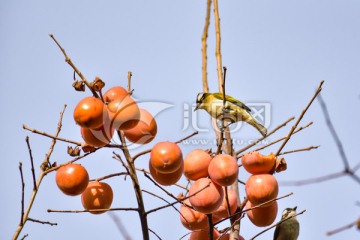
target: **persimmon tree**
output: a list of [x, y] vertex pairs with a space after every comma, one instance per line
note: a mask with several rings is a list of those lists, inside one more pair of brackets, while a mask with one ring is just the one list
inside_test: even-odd
[[[99, 214], [115, 211], [131, 211], [138, 215], [141, 225], [143, 239], [150, 239], [151, 234], [160, 239], [157, 233], [149, 228], [148, 216], [153, 213], [168, 208], [178, 212], [182, 225], [189, 230], [189, 235], [177, 238], [204, 239], [241, 239], [241, 220], [247, 216], [256, 227], [267, 227], [251, 238], [251, 240], [291, 218], [275, 223], [275, 219], [278, 214], [278, 202], [294, 193], [278, 196], [278, 185], [276, 176], [287, 169], [286, 154], [315, 149], [319, 146], [313, 146], [287, 151], [282, 151], [293, 135], [307, 128], [311, 123], [300, 125], [301, 121], [309, 108], [321, 92], [324, 81], [320, 81], [311, 99], [304, 103], [304, 109], [295, 117], [291, 117], [273, 129], [268, 129], [267, 135], [240, 149], [234, 149], [229, 122], [225, 119], [213, 120], [218, 145], [213, 149], [195, 149], [185, 157], [181, 150], [181, 143], [197, 134], [202, 134], [197, 132], [171, 141], [158, 142], [150, 149], [134, 154], [128, 146], [134, 143], [144, 145], [156, 140], [157, 126], [156, 120], [149, 110], [139, 108], [132, 96], [133, 91], [131, 87], [132, 73], [128, 72], [127, 87], [119, 86], [109, 86], [99, 77], [90, 83], [77, 67], [54, 35], [50, 34], [51, 38], [62, 53], [66, 62], [74, 71], [79, 80], [74, 77], [73, 87], [77, 91], [89, 91], [88, 96], [81, 100], [74, 110], [74, 129], [79, 128], [84, 141], [80, 142], [60, 137], [63, 115], [67, 113], [66, 107], [61, 111], [56, 133], [54, 135], [23, 125], [24, 129], [51, 139], [52, 143], [40, 167], [40, 173], [37, 177], [28, 137], [26, 141], [30, 155], [33, 189], [29, 200], [24, 199], [25, 181], [21, 162], [19, 168], [22, 184], [21, 217], [12, 239], [19, 239], [25, 224], [30, 221], [54, 226], [56, 223], [30, 218], [30, 213], [43, 179], [56, 172], [56, 185], [67, 195], [80, 195], [84, 210], [58, 210], [48, 209], [48, 213], [86, 213]], [[213, 7], [216, 45], [215, 54], [217, 66], [218, 88], [211, 91], [226, 95], [226, 68], [222, 63], [220, 18], [218, 0], [207, 0], [205, 23], [202, 38], [202, 79], [203, 89], [198, 91], [210, 92], [207, 76], [207, 42], [211, 11]], [[121, 171], [93, 179], [78, 162], [86, 161], [94, 152], [110, 148], [110, 155], [119, 162]], [[107, 179], [121, 176], [130, 178], [136, 198], [136, 207], [118, 208], [113, 200], [112, 188], [117, 188], [106, 183]], [[68, 153], [72, 160], [65, 162], [52, 162], [52, 154], [58, 140], [69, 144]], [[260, 142], [266, 138], [277, 133], [279, 129], [287, 127], [294, 120], [287, 134], [270, 143], [253, 149]], [[164, 206], [146, 210], [143, 194], [153, 194]], [[153, 188], [163, 192], [161, 196], [143, 189], [143, 184], [139, 179], [140, 174], [153, 184]], [[139, 168], [136, 161], [141, 158], [150, 159], [148, 169]], [[177, 182], [183, 175], [188, 180], [185, 186]], [[170, 191], [165, 187], [172, 185], [179, 187], [177, 192]], [[280, 147], [271, 151], [267, 149], [277, 143], [281, 143]], [[243, 179], [243, 170], [253, 175], [247, 179]], [[239, 188], [244, 188], [247, 196], [241, 196]], [[302, 209], [296, 215], [303, 214], [306, 210]], [[111, 140], [115, 137], [119, 139], [118, 143]]]

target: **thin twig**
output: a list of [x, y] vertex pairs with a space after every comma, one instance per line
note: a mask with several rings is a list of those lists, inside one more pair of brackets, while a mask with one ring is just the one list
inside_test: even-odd
[[156, 233], [156, 232], [149, 228], [148, 230], [152, 233], [160, 240], [162, 240], [162, 238], [157, 234]]
[[24, 198], [25, 188], [25, 184], [23, 175], [22, 166], [22, 162], [19, 162], [19, 168], [21, 179], [22, 186], [21, 203], [21, 211], [20, 226], [23, 226], [24, 224]]
[[150, 177], [145, 171], [143, 172], [145, 177], [149, 179], [152, 183], [164, 192], [169, 196], [177, 201], [179, 200], [171, 193], [158, 184], [155, 180], [152, 179], [152, 177]]
[[92, 181], [97, 181], [97, 182], [110, 178], [118, 176], [126, 175], [130, 175], [129, 174], [128, 172], [118, 172], [120, 173], [115, 173], [104, 176], [99, 178], [89, 180]]
[[46, 153], [46, 157], [44, 161], [43, 160], [43, 165], [46, 164], [50, 167], [51, 167], [50, 161], [50, 157], [54, 149], [56, 143], [56, 139], [54, 139], [58, 137], [58, 136], [61, 130], [62, 126], [62, 121], [65, 110], [67, 106], [65, 103], [63, 110], [60, 113], [60, 118], [58, 124], [57, 131], [56, 129], [55, 137], [53, 140], [52, 138], [52, 142], [48, 152]]
[[128, 93], [131, 95], [133, 93], [133, 89], [131, 89], [131, 85], [132, 73], [131, 71], [128, 71], [128, 83], [127, 87], [128, 89]]
[[86, 85], [91, 91], [94, 96], [98, 98], [99, 98], [98, 94], [96, 92], [91, 86], [90, 84], [83, 75], [80, 71], [73, 63], [69, 57], [66, 53], [65, 50], [59, 43], [55, 38], [53, 34], [49, 34], [49, 35], [54, 41], [62, 52], [65, 58], [65, 60], [73, 69]]
[[287, 125], [290, 121], [294, 120], [295, 117], [292, 117], [290, 118], [275, 128], [265, 136], [260, 138], [243, 148], [237, 151], [236, 150], [236, 155], [237, 155], [245, 151], [254, 146], [258, 143], [265, 139], [266, 138], [270, 136], [283, 127]]
[[67, 139], [55, 136], [56, 135], [52, 135], [42, 131], [36, 130], [38, 129], [29, 128], [28, 126], [24, 125], [23, 124], [23, 129], [30, 131], [34, 133], [48, 137], [52, 139], [57, 140], [64, 142], [71, 143], [69, 144], [74, 144], [78, 146], [81, 146], [82, 144], [81, 142], [77, 142], [72, 140]]
[[87, 156], [94, 153], [95, 152], [99, 149], [101, 148], [95, 148], [93, 152], [89, 152], [77, 157], [76, 157], [69, 161], [64, 163], [50, 168], [43, 172], [44, 174], [45, 175], [58, 169], [61, 167], [71, 163], [73, 163], [81, 159], [86, 157]]
[[350, 175], [350, 177], [354, 180], [359, 184], [360, 184], [360, 179], [357, 175], [356, 176], [352, 170], [349, 170], [345, 172]]
[[355, 173], [359, 168], [360, 170], [360, 161], [358, 164], [353, 167], [353, 172]]
[[[259, 151], [266, 148], [279, 142], [285, 139], [286, 139], [287, 136], [280, 138], [269, 143], [263, 146], [257, 148], [252, 151]], [[309, 122], [307, 125], [300, 127], [293, 132], [293, 135], [299, 132], [304, 129], [305, 129], [313, 124], [313, 122]], [[237, 157], [238, 158], [240, 158], [244, 155], [242, 154]]]
[[177, 144], [178, 144], [194, 136], [198, 134], [198, 131], [196, 131], [187, 136], [175, 142]]
[[131, 238], [126, 229], [123, 225], [120, 218], [117, 215], [110, 211], [109, 213], [108, 211], [108, 214], [112, 219], [117, 227], [123, 238], [123, 239], [127, 240], [131, 240]]
[[[175, 142], [177, 144], [178, 144], [198, 134], [198, 131], [196, 131], [187, 136]], [[133, 161], [134, 161], [139, 157], [146, 154], [151, 152], [151, 149], [146, 149], [148, 150], [145, 150], [137, 154], [133, 157]]]
[[36, 179], [35, 174], [34, 163], [33, 159], [32, 152], [30, 145], [29, 138], [30, 137], [26, 136], [26, 141], [28, 149], [28, 150], [30, 157], [31, 164], [31, 168], [33, 183], [33, 189], [36, 190]]
[[[176, 183], [171, 186], [176, 186], [186, 191], [188, 191], [188, 187], [182, 185], [178, 183]], [[151, 176], [150, 172], [142, 168], [136, 168], [137, 171], [140, 171], [149, 175], [150, 174]]]
[[343, 226], [334, 230], [328, 231], [326, 234], [329, 236], [333, 235], [348, 229], [354, 227], [352, 226], [356, 226], [360, 220], [359, 218], [358, 220]]
[[138, 211], [138, 208], [111, 208], [107, 209], [103, 209], [85, 210], [58, 210], [48, 209], [47, 212], [52, 213], [77, 213], [94, 212], [112, 211]]
[[304, 180], [296, 181], [289, 181], [279, 182], [280, 185], [287, 186], [299, 186], [313, 184], [322, 182], [341, 177], [346, 175], [346, 172], [343, 171], [339, 172], [330, 174], [320, 177], [313, 178]]
[[25, 238], [29, 236], [29, 234], [25, 234], [20, 240], [24, 240]]
[[323, 99], [321, 94], [319, 94], [318, 99], [319, 102], [327, 125], [330, 132], [337, 146], [339, 153], [344, 165], [345, 169], [349, 169], [349, 162], [346, 155], [344, 150], [343, 145], [333, 125], [325, 102]]
[[205, 93], [209, 92], [209, 89], [207, 75], [207, 44], [208, 32], [210, 23], [210, 19], [211, 7], [212, 0], [207, 0], [206, 14], [205, 23], [201, 40], [202, 40], [202, 76], [203, 90]]
[[274, 224], [260, 232], [250, 239], [251, 240], [252, 240], [256, 238], [262, 234], [279, 225], [288, 220], [304, 213], [307, 210], [304, 210], [292, 216], [288, 217], [284, 219], [283, 219], [275, 224]]
[[285, 146], [291, 137], [297, 126], [299, 124], [306, 112], [308, 110], [312, 103], [321, 91], [322, 90], [322, 86], [324, 82], [324, 80], [322, 80], [319, 85], [318, 88], [310, 101], [306, 107], [302, 111], [298, 119], [294, 125], [292, 127], [289, 133], [284, 141], [280, 147], [277, 151], [275, 155], [278, 156], [279, 154]]
[[245, 199], [244, 201], [241, 205], [241, 210], [235, 213], [231, 216], [229, 216], [217, 222], [215, 225], [217, 225], [224, 221], [233, 217], [236, 216], [240, 215], [246, 212], [254, 209], [259, 208], [273, 202], [290, 196], [294, 194], [291, 191], [291, 193], [284, 195], [280, 197], [275, 198], [260, 204], [254, 206], [250, 208], [248, 208], [244, 210], [242, 208], [244, 208], [246, 203], [249, 200]]
[[53, 223], [48, 221], [43, 221], [31, 218], [28, 218], [27, 220], [38, 223], [45, 224], [52, 226], [54, 226], [59, 225], [57, 223]]
[[180, 214], [181, 214], [179, 210], [175, 207], [173, 206], [176, 204], [181, 202], [178, 200], [174, 202], [171, 203], [162, 197], [159, 196], [153, 193], [146, 190], [143, 190], [143, 192], [146, 192], [148, 194], [158, 198], [164, 201], [165, 202], [169, 204], [162, 206], [161, 206], [147, 211], [146, 214], [147, 215], [153, 212], [155, 212], [162, 209], [169, 207], [173, 207], [175, 210], [176, 211]]
[[288, 151], [282, 152], [278, 154], [279, 156], [282, 155], [293, 153], [297, 152], [308, 151], [315, 149], [316, 149], [321, 146], [319, 146], [319, 145], [317, 146], [312, 146], [304, 148], [297, 149]]

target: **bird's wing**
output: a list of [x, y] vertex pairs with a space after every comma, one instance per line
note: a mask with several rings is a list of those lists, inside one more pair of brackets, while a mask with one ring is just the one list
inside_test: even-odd
[[278, 236], [280, 231], [281, 225], [279, 225], [275, 228], [273, 240], [277, 240]]
[[[245, 104], [238, 100], [228, 95], [226, 95], [226, 100], [231, 103], [238, 106], [239, 107], [246, 110], [246, 111], [250, 113], [251, 111], [251, 109], [245, 105]], [[215, 98], [223, 100], [223, 94], [221, 93], [213, 93], [213, 95]]]

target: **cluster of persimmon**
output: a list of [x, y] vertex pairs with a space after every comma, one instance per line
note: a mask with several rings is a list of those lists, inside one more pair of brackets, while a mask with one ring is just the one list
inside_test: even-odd
[[[238, 180], [239, 167], [235, 158], [227, 154], [218, 154], [214, 156], [208, 151], [197, 149], [192, 151], [184, 158], [181, 150], [175, 142], [165, 142], [156, 143], [151, 150], [149, 164], [149, 171], [153, 179], [161, 185], [168, 186], [175, 184], [183, 175], [192, 183], [188, 190], [186, 198], [181, 197], [180, 218], [182, 225], [192, 231], [189, 239], [207, 239], [209, 226], [207, 214], [211, 214], [214, 223], [231, 216], [235, 213], [238, 206], [236, 193], [228, 187]], [[124, 88], [117, 86], [110, 89], [98, 98], [94, 97], [86, 97], [77, 104], [74, 111], [74, 120], [80, 127], [81, 135], [85, 143], [82, 150], [103, 147], [110, 143], [115, 131], [122, 131], [128, 141], [138, 144], [147, 144], [153, 140], [157, 132], [157, 125], [153, 116], [146, 109], [140, 109], [129, 93]], [[89, 175], [85, 168], [79, 164], [67, 164], [58, 169], [56, 175], [56, 183], [62, 192], [71, 196], [81, 195], [83, 207], [87, 210], [99, 210], [89, 212], [96, 214], [105, 212], [111, 205], [113, 197], [113, 191], [107, 183], [95, 181], [89, 181]], [[271, 173], [274, 169], [276, 158], [274, 154], [264, 156], [257, 152], [249, 152], [242, 157], [242, 165], [251, 175], [246, 183], [245, 190], [248, 201], [245, 207], [248, 209], [276, 198], [278, 193], [278, 185], [276, 179]], [[247, 211], [248, 218], [257, 226], [268, 226], [275, 220], [277, 213], [277, 202], [273, 201], [260, 207]], [[218, 238], [221, 234], [214, 227], [214, 238]], [[225, 235], [220, 239], [227, 239], [230, 235]], [[243, 239], [240, 235], [238, 239]]]
[[[208, 235], [209, 226], [207, 214], [212, 214], [212, 221], [215, 223], [234, 214], [237, 208], [237, 195], [233, 190], [226, 188], [238, 180], [238, 165], [236, 159], [230, 155], [226, 154], [219, 154], [212, 157], [210, 152], [200, 149], [195, 149], [188, 154], [184, 160], [184, 173], [185, 177], [193, 182], [189, 189], [188, 196], [183, 202], [180, 208], [180, 220], [184, 227], [193, 231], [190, 236], [190, 239], [208, 239]], [[214, 228], [214, 239], [217, 239], [220, 235], [218, 231]], [[220, 239], [227, 239], [229, 235], [225, 235]], [[225, 192], [227, 190], [227, 199]]]
[[[147, 110], [139, 108], [137, 103], [133, 100], [129, 92], [120, 86], [116, 86], [109, 89], [101, 98], [91, 97], [85, 97], [78, 103], [74, 110], [74, 120], [80, 127], [81, 135], [84, 141], [83, 150], [90, 150], [96, 147], [103, 147], [109, 144], [115, 131], [123, 131], [127, 140], [133, 143], [142, 144], [150, 142], [155, 136], [157, 132], [157, 126], [154, 118]], [[56, 175], [56, 183], [62, 192], [67, 195], [74, 196], [81, 194], [82, 204], [86, 210], [108, 209], [111, 205], [113, 197], [113, 192], [110, 186], [106, 182], [89, 181], [89, 176], [87, 170], [79, 164], [67, 164], [58, 169]], [[95, 214], [106, 212], [105, 211], [89, 211]]]
[[[276, 178], [271, 174], [274, 170], [276, 163], [276, 156], [272, 153], [266, 157], [255, 151], [243, 154], [242, 161], [242, 165], [246, 171], [252, 174], [248, 179], [245, 186], [246, 195], [248, 200], [246, 204], [247, 216], [254, 225], [261, 227], [267, 226], [273, 223], [276, 218], [278, 210], [278, 205], [276, 201], [271, 202], [263, 205], [259, 205], [276, 198], [278, 194], [278, 184]], [[261, 207], [252, 208], [258, 205]]]

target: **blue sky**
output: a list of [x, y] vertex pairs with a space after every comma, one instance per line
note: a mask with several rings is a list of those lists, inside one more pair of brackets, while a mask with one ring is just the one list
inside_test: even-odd
[[[194, 103], [197, 93], [202, 91], [201, 78], [201, 37], [205, 15], [205, 1], [80, 1], [0, 1], [0, 68], [1, 106], [3, 113], [0, 118], [2, 163], [0, 173], [4, 181], [0, 210], [1, 239], [10, 239], [20, 219], [21, 184], [18, 168], [19, 161], [23, 162], [26, 190], [25, 200], [29, 199], [31, 187], [31, 172], [25, 137], [29, 134], [36, 165], [40, 165], [50, 145], [50, 140], [24, 131], [21, 124], [51, 133], [55, 132], [60, 110], [67, 104], [61, 136], [70, 139], [81, 141], [80, 131], [73, 121], [72, 112], [78, 101], [91, 93], [77, 93], [71, 88], [73, 71], [64, 61], [63, 55], [47, 34], [53, 33], [88, 80], [100, 76], [106, 83], [107, 88], [118, 85], [126, 86], [128, 70], [133, 72], [134, 97], [143, 102], [163, 102], [174, 106], [157, 115], [158, 135], [152, 143], [134, 152], [149, 148], [159, 141], [177, 141], [195, 130], [190, 127], [183, 130], [184, 106]], [[270, 130], [292, 116], [298, 116], [310, 99], [321, 79], [325, 80], [322, 94], [334, 124], [342, 141], [351, 166], [358, 164], [357, 154], [360, 113], [360, 67], [360, 2], [355, 0], [283, 1], [229, 1], [220, 1], [223, 64], [228, 67], [226, 92], [246, 103], [267, 103], [271, 105]], [[294, 196], [279, 201], [279, 213], [286, 207], [298, 206], [299, 210], [306, 209], [306, 213], [300, 216], [301, 230], [300, 239], [326, 239], [325, 232], [351, 222], [359, 217], [359, 185], [349, 178], [345, 177], [323, 183], [300, 187], [280, 186], [279, 196], [294, 191]], [[119, 233], [109, 215], [71, 214], [46, 213], [46, 209], [82, 209], [79, 197], [67, 197], [56, 188], [54, 174], [50, 174], [45, 179], [30, 215], [34, 218], [58, 223], [57, 228], [28, 222], [22, 233], [29, 233], [29, 239], [120, 239]], [[342, 164], [335, 144], [326, 126], [319, 104], [316, 100], [299, 125], [314, 121], [312, 126], [292, 138], [284, 150], [321, 145], [317, 150], [287, 155], [288, 171], [276, 175], [279, 182], [305, 179], [340, 171]], [[149, 215], [149, 226], [164, 239], [178, 239], [188, 231], [181, 226], [177, 212], [169, 209]], [[105, 149], [80, 162], [88, 169], [91, 178], [122, 170], [120, 164], [112, 159], [112, 150]], [[107, 181], [114, 189], [114, 207], [134, 207], [135, 201], [130, 180], [115, 178]], [[209, 35], [209, 70], [210, 91], [217, 91], [214, 24], [212, 20]], [[133, 239], [141, 239], [140, 226], [136, 213], [116, 211]], [[260, 134], [245, 124], [233, 138], [246, 141], [258, 138]], [[58, 164], [70, 160], [66, 152], [67, 144], [59, 142], [52, 157]], [[242, 222], [241, 234], [248, 239], [263, 229], [252, 226], [246, 218]], [[359, 233], [354, 228], [327, 239], [358, 239]], [[210, 127], [210, 121], [205, 112], [198, 112], [198, 125]], [[194, 145], [181, 145], [184, 155], [196, 148], [208, 148], [214, 145]], [[146, 195], [147, 209], [161, 205], [162, 201]], [[286, 135], [290, 129], [290, 124], [268, 140], [271, 141]], [[195, 139], [214, 139], [212, 131], [199, 134]], [[140, 167], [147, 168], [148, 156], [144, 156], [136, 163]], [[154, 190], [154, 186], [141, 177], [144, 189]], [[269, 231], [258, 239], [270, 239], [273, 232]], [[240, 170], [240, 179], [245, 181], [248, 176]], [[277, 151], [278, 145], [262, 152]], [[170, 186], [169, 190], [177, 194], [180, 190]]]

